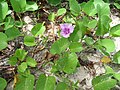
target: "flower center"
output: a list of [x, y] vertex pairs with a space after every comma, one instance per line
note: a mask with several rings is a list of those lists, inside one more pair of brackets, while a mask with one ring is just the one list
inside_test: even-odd
[[65, 34], [69, 34], [70, 33], [70, 29], [69, 28], [65, 28], [64, 31]]

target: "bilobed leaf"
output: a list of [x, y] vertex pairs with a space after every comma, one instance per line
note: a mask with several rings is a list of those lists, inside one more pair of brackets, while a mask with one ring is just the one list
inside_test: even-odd
[[113, 57], [113, 61], [118, 64], [120, 64], [120, 51], [119, 51], [115, 53]]
[[61, 0], [47, 0], [49, 4], [51, 4], [53, 6], [58, 6], [56, 5], [60, 4]]
[[12, 40], [17, 37], [20, 36], [20, 32], [19, 29], [17, 29], [16, 27], [12, 27], [8, 29], [5, 31], [6, 36], [7, 34], [8, 40]]
[[83, 10], [86, 14], [90, 16], [94, 16], [97, 12], [93, 2], [92, 0], [89, 1], [84, 5]]
[[63, 71], [69, 74], [73, 73], [75, 71], [77, 64], [78, 61], [77, 56], [75, 53], [71, 53], [71, 55], [70, 53], [68, 57], [65, 61], [65, 64], [63, 68]]
[[0, 77], [0, 90], [5, 90], [5, 88], [7, 85], [7, 84], [6, 80]]
[[38, 6], [35, 2], [31, 1], [27, 1], [26, 7], [26, 11], [34, 11], [38, 9]]
[[55, 86], [55, 81], [56, 83], [55, 77], [51, 76], [47, 76], [43, 74], [41, 74], [38, 79], [36, 85], [36, 89], [34, 90], [54, 90]]
[[7, 38], [6, 34], [5, 34], [1, 32], [0, 33], [0, 50], [5, 49], [6, 48], [8, 44], [7, 43]]
[[0, 21], [4, 20], [8, 12], [8, 6], [7, 2], [3, 1], [1, 2], [0, 3]]
[[103, 15], [107, 15], [108, 17], [110, 14], [110, 8], [108, 3], [106, 3], [102, 0], [94, 0], [94, 4], [98, 14], [99, 18]]
[[55, 44], [52, 44], [50, 51], [52, 54], [60, 54], [60, 53], [65, 51], [65, 49], [69, 46], [69, 42], [68, 39], [64, 38], [62, 38], [60, 39], [55, 42], [53, 43]]
[[34, 67], [38, 64], [37, 63], [33, 58], [29, 57], [27, 57], [26, 60], [26, 62], [29, 66]]
[[25, 36], [24, 39], [24, 44], [27, 46], [35, 46], [36, 45], [35, 41], [35, 37], [31, 36]]
[[21, 49], [17, 49], [15, 53], [15, 58], [16, 56], [19, 60], [23, 61], [25, 58], [28, 52], [26, 52], [26, 51]]
[[45, 29], [44, 23], [38, 23], [32, 28], [31, 32], [36, 38], [38, 35], [42, 35], [44, 33]]
[[76, 16], [78, 16], [79, 15], [81, 10], [80, 6], [76, 0], [69, 0], [69, 4], [71, 13]]
[[28, 63], [25, 62], [21, 63], [18, 67], [18, 71], [21, 72], [25, 72], [25, 71], [27, 68], [27, 64]]
[[25, 76], [27, 77], [20, 75], [18, 75], [17, 79], [18, 77], [18, 81], [15, 86], [14, 90], [33, 90], [34, 86], [34, 80], [35, 80], [34, 76], [30, 74], [30, 75]]
[[64, 82], [59, 82], [57, 85], [56, 89], [54, 90], [67, 90], [68, 89], [68, 85]]
[[115, 25], [117, 26], [113, 26], [110, 30], [110, 35], [114, 37], [119, 37], [120, 35], [120, 24]]
[[60, 8], [57, 12], [57, 16], [58, 16], [62, 15], [66, 13], [66, 9], [64, 8]]
[[83, 48], [81, 44], [77, 42], [72, 42], [69, 47], [71, 52], [79, 52], [83, 50]]
[[13, 8], [15, 12], [24, 12], [26, 8], [26, 0], [10, 0], [10, 2], [12, 6], [12, 8]]

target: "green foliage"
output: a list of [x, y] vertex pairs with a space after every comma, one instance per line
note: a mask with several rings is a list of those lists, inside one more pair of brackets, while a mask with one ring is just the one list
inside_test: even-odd
[[[92, 80], [92, 85], [93, 83], [94, 90], [102, 90], [100, 89], [105, 90], [109, 90], [115, 86], [117, 82], [117, 81], [111, 78], [112, 76], [112, 74], [105, 74], [107, 75], [98, 76]], [[106, 83], [107, 83], [107, 84], [106, 85]]]
[[38, 35], [42, 35], [44, 33], [45, 29], [44, 23], [38, 23], [32, 28], [31, 32], [36, 38]]
[[59, 54], [63, 52], [64, 50], [65, 52], [65, 49], [69, 46], [69, 42], [68, 39], [62, 38], [60, 39], [54, 43], [51, 47], [50, 52], [53, 54]]
[[63, 82], [59, 82], [57, 85], [56, 89], [54, 90], [67, 90], [68, 89], [68, 85], [67, 84]]
[[77, 55], [75, 53], [71, 53], [68, 55], [67, 53], [67, 55], [63, 57], [58, 60], [53, 68], [53, 73], [55, 68], [56, 70], [57, 71], [64, 71], [66, 73], [70, 74], [74, 72], [76, 68], [78, 62]]
[[18, 75], [18, 82], [17, 82], [15, 87], [14, 90], [33, 90], [34, 86], [34, 80], [35, 80], [34, 76], [30, 74], [30, 75], [27, 76], [27, 77], [20, 75]]
[[66, 13], [66, 9], [64, 8], [60, 8], [57, 12], [57, 16], [58, 16], [62, 15]]
[[120, 4], [118, 3], [114, 3], [114, 5], [118, 8], [116, 9], [120, 9]]
[[25, 58], [28, 52], [26, 52], [26, 51], [21, 49], [17, 49], [15, 53], [15, 57], [16, 57], [21, 61], [23, 61]]
[[60, 4], [61, 0], [47, 0], [49, 4], [51, 4], [53, 6], [58, 6], [56, 5]]
[[18, 71], [21, 72], [25, 72], [25, 71], [27, 68], [27, 64], [28, 63], [25, 62], [21, 63], [18, 67]]
[[7, 38], [6, 34], [5, 34], [1, 32], [0, 33], [0, 50], [5, 49], [6, 48], [8, 44], [7, 43]]
[[26, 0], [10, 0], [10, 2], [12, 6], [12, 8], [13, 8], [15, 12], [24, 12], [26, 8]]
[[76, 0], [69, 0], [69, 4], [71, 13], [76, 16], [78, 16], [79, 15], [81, 10], [80, 6]]
[[12, 40], [17, 37], [20, 36], [20, 32], [16, 27], [12, 27], [8, 29], [5, 31], [6, 36], [7, 34], [8, 40]]
[[116, 63], [120, 64], [120, 51], [119, 51], [115, 53], [113, 57], [113, 61]]
[[36, 85], [36, 89], [34, 90], [54, 90], [55, 86], [55, 81], [56, 83], [55, 77], [51, 76], [47, 76], [43, 74], [41, 74], [38, 79]]
[[81, 44], [77, 42], [72, 42], [69, 47], [71, 52], [79, 52], [83, 50], [83, 48]]
[[8, 6], [7, 2], [3, 1], [1, 2], [0, 3], [0, 21], [3, 21], [5, 18], [8, 12]]
[[83, 10], [86, 14], [90, 16], [94, 16], [97, 12], [95, 8], [94, 4], [95, 3], [91, 0], [89, 1], [84, 5]]
[[38, 6], [35, 2], [31, 1], [27, 1], [26, 7], [26, 11], [34, 11], [38, 9]]
[[7, 84], [6, 80], [0, 77], [0, 90], [4, 90], [7, 85]]
[[113, 26], [110, 30], [110, 35], [114, 37], [119, 37], [120, 35], [120, 24], [119, 24], [115, 26]]
[[31, 57], [27, 57], [26, 60], [27, 65], [32, 66], [30, 67], [35, 67], [37, 65], [36, 61], [32, 58]]
[[30, 36], [25, 36], [24, 39], [24, 44], [27, 46], [35, 46], [36, 45], [35, 38], [36, 37]]

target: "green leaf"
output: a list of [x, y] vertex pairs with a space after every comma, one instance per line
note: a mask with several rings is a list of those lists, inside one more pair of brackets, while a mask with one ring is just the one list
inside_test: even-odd
[[6, 30], [13, 27], [14, 25], [14, 19], [12, 17], [8, 16], [5, 20], [5, 24], [4, 22], [5, 27], [4, 30]]
[[78, 21], [76, 24], [76, 26], [73, 33], [70, 35], [69, 40], [75, 42], [76, 40], [76, 42], [80, 40], [82, 37], [83, 36], [84, 36], [87, 29], [88, 28], [84, 26], [83, 22]]
[[114, 75], [114, 79], [115, 78], [120, 81], [120, 73], [115, 73]]
[[94, 44], [94, 40], [90, 37], [86, 37], [85, 39], [85, 43], [88, 45], [93, 45]]
[[35, 2], [31, 1], [27, 1], [26, 7], [26, 11], [34, 11], [38, 9], [38, 6]]
[[109, 16], [110, 14], [110, 8], [108, 3], [104, 3], [104, 1], [102, 0], [94, 0], [94, 4], [97, 10], [97, 11], [99, 18], [103, 15], [105, 15]]
[[60, 8], [57, 12], [57, 16], [58, 16], [62, 15], [66, 13], [66, 9], [64, 8]]
[[38, 23], [32, 28], [31, 32], [36, 38], [38, 35], [42, 35], [44, 33], [45, 29], [44, 23]]
[[91, 29], [96, 27], [97, 23], [97, 20], [92, 20], [88, 23], [87, 27]]
[[1, 32], [0, 33], [0, 50], [5, 49], [6, 48], [8, 44], [7, 43], [7, 38], [6, 34], [5, 34]]
[[54, 90], [55, 86], [55, 82], [56, 82], [55, 78], [52, 76], [48, 76], [48, 77], [43, 74], [41, 74], [38, 79], [36, 85], [36, 89], [34, 90]]
[[67, 84], [63, 82], [59, 82], [57, 85], [56, 89], [54, 90], [68, 90], [68, 85]]
[[69, 4], [71, 13], [76, 16], [78, 16], [79, 15], [81, 10], [80, 6], [76, 0], [69, 0]]
[[13, 56], [12, 55], [9, 59], [9, 64], [12, 65], [16, 65], [18, 60], [17, 61], [17, 57]]
[[77, 55], [75, 53], [71, 53], [71, 55], [70, 53], [68, 57], [66, 61], [65, 59], [65, 64], [63, 70], [64, 72], [70, 74], [74, 72], [76, 68], [78, 62]]
[[28, 52], [26, 52], [26, 51], [21, 49], [17, 49], [15, 52], [15, 58], [16, 56], [19, 60], [23, 61], [25, 58]]
[[110, 23], [111, 21], [110, 17], [106, 15], [102, 15], [98, 22], [98, 27], [96, 33], [96, 35], [101, 36], [102, 36], [107, 33], [108, 33], [110, 27]]
[[114, 54], [113, 59], [114, 62], [118, 64], [120, 64], [120, 51], [118, 51], [118, 52]]
[[60, 4], [61, 0], [47, 0], [49, 4], [51, 4], [53, 6], [58, 6], [56, 5]]
[[15, 21], [15, 26], [18, 27], [22, 27], [23, 26], [23, 22], [21, 21]]
[[114, 40], [108, 39], [100, 39], [102, 40], [98, 41], [99, 45], [103, 46], [104, 48], [105, 46], [106, 52], [108, 52], [109, 53], [114, 51], [115, 49], [115, 45], [113, 41]]
[[21, 63], [18, 67], [18, 71], [22, 72], [26, 72], [25, 71], [27, 68], [27, 64], [28, 63], [25, 62]]
[[81, 44], [77, 42], [72, 42], [69, 47], [71, 52], [79, 52], [83, 50], [82, 44]]
[[18, 75], [18, 81], [15, 86], [14, 90], [33, 90], [34, 86], [34, 83], [35, 79], [33, 75], [28, 75], [27, 77], [20, 75]]
[[83, 10], [86, 14], [90, 16], [94, 16], [97, 12], [95, 8], [94, 4], [92, 0], [89, 1], [84, 5]]
[[101, 82], [98, 84], [94, 86], [94, 90], [109, 90], [114, 87], [115, 87], [115, 86], [117, 82], [116, 80], [112, 79], [108, 79], [108, 80]]
[[24, 44], [27, 46], [35, 46], [36, 45], [35, 41], [35, 37], [31, 36], [25, 36], [24, 39]]
[[0, 77], [0, 90], [5, 90], [5, 88], [7, 85], [7, 84], [6, 80]]
[[96, 77], [92, 79], [92, 85], [95, 86], [102, 82], [107, 80], [111, 78], [113, 75], [114, 74], [104, 74], [106, 75], [96, 76]]
[[0, 1], [0, 21], [4, 20], [8, 12], [8, 6], [7, 2], [2, 1], [1, 3]]
[[68, 39], [64, 38], [62, 38], [58, 40], [52, 44], [50, 51], [52, 54], [60, 54], [60, 53], [65, 51], [65, 49], [69, 46], [69, 42]]
[[54, 22], [55, 18], [55, 13], [51, 13], [48, 17], [49, 20], [53, 22]]
[[38, 64], [37, 63], [33, 58], [29, 57], [27, 57], [26, 60], [26, 62], [29, 66], [34, 67]]
[[114, 37], [120, 37], [120, 24], [118, 24], [114, 26], [110, 29], [110, 35]]
[[24, 12], [26, 8], [26, 0], [10, 0], [10, 2], [12, 6], [12, 8], [13, 8], [15, 12]]
[[12, 40], [17, 37], [20, 36], [20, 31], [15, 27], [14, 27], [7, 29], [5, 32], [6, 36], [7, 34], [8, 40]]
[[120, 9], [120, 4], [118, 3], [114, 3], [114, 5], [118, 8], [116, 9]]
[[107, 65], [105, 65], [106, 73], [106, 74], [110, 74], [110, 73], [114, 74], [115, 73], [113, 69], [109, 66]]

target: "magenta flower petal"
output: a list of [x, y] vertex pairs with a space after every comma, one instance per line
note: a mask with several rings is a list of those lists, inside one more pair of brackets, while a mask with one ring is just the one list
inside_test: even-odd
[[60, 24], [61, 32], [60, 34], [62, 34], [60, 35], [66, 38], [68, 38], [69, 37], [72, 32], [73, 34], [74, 28], [75, 27], [71, 25], [73, 24], [63, 23], [65, 24]]

